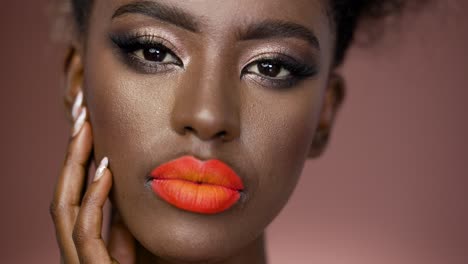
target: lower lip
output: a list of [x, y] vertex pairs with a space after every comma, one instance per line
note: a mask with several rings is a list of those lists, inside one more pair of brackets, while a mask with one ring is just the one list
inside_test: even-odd
[[191, 156], [184, 156], [175, 160], [163, 164], [152, 171], [150, 176], [153, 178], [151, 186], [154, 192], [164, 200], [177, 208], [192, 212], [206, 214], [213, 214], [220, 213], [232, 207], [240, 198], [240, 192], [243, 188], [243, 184], [240, 178], [229, 166], [218, 160], [201, 161]]

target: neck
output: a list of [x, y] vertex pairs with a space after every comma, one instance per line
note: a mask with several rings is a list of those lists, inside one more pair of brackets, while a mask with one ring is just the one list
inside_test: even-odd
[[265, 244], [264, 233], [258, 237], [258, 238], [235, 254], [223, 260], [210, 261], [204, 260], [200, 262], [188, 262], [182, 261], [166, 260], [154, 255], [138, 243], [137, 242], [136, 251], [137, 259], [136, 263], [153, 264], [217, 264], [243, 264], [247, 263], [252, 264], [267, 264], [267, 261], [265, 251]]

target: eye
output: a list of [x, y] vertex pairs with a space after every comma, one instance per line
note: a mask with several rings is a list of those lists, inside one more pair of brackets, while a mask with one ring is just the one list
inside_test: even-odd
[[154, 35], [150, 35], [146, 34], [140, 35], [132, 33], [118, 33], [116, 34], [110, 34], [110, 39], [114, 45], [115, 44], [118, 49], [116, 49], [118, 57], [132, 69], [139, 73], [150, 74], [164, 73], [179, 68], [183, 68], [183, 61], [173, 52], [174, 48], [168, 48], [168, 46], [173, 47], [170, 42]]
[[248, 79], [252, 80], [265, 87], [282, 88], [289, 88], [294, 86], [303, 80], [315, 76], [318, 72], [318, 68], [316, 64], [312, 62], [301, 62], [298, 60], [286, 55], [273, 55], [275, 56], [261, 58], [250, 63], [242, 70], [242, 76], [248, 77]]
[[247, 67], [246, 71], [252, 73], [266, 76], [270, 78], [279, 79], [283, 79], [288, 78], [291, 74], [291, 72], [283, 66], [284, 65], [280, 62], [272, 60], [262, 60], [253, 63]]
[[156, 45], [150, 45], [147, 47], [143, 47], [137, 50], [133, 51], [133, 54], [137, 57], [143, 60], [154, 62], [163, 63], [173, 63], [178, 65], [179, 61], [173, 53], [167, 48], [160, 44]]

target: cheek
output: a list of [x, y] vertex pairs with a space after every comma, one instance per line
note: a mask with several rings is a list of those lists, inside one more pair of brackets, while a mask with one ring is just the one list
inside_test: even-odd
[[[132, 73], [121, 63], [117, 61], [116, 55], [104, 49], [99, 52], [94, 52], [91, 48], [87, 55], [85, 77], [85, 90], [93, 131], [96, 154], [110, 156], [114, 162], [112, 166], [117, 173], [123, 170], [116, 167], [120, 164], [127, 164], [123, 171], [129, 171], [128, 164], [138, 165], [127, 161], [132, 157], [150, 156], [159, 151], [154, 149], [154, 146], [162, 146], [168, 143], [163, 140], [169, 136], [169, 120], [170, 106], [174, 99], [174, 89], [177, 81], [168, 81], [162, 77], [158, 77], [147, 75], [136, 75]], [[118, 180], [120, 175], [114, 175]]]
[[170, 114], [174, 99], [174, 92], [177, 85], [177, 80], [156, 76], [137, 75], [125, 69], [123, 64], [116, 61], [115, 56], [104, 51], [94, 55], [91, 50], [86, 67], [85, 89], [93, 132], [95, 158], [106, 156], [110, 157], [110, 167], [113, 173], [112, 201], [121, 208], [124, 214], [141, 216], [147, 201], [140, 200], [148, 197], [153, 193], [145, 192], [142, 197], [143, 186], [145, 186], [145, 177], [154, 165], [154, 161], [160, 159], [162, 154], [170, 152], [169, 150], [179, 149], [175, 141], [170, 140], [174, 136], [170, 126]]
[[258, 190], [254, 191], [255, 203], [258, 208], [270, 208], [270, 218], [277, 214], [290, 197], [300, 175], [312, 141], [322, 105], [322, 88], [325, 83], [321, 80], [315, 80], [286, 92], [276, 92], [261, 90], [254, 90], [253, 93], [264, 93], [263, 95], [251, 94], [251, 98], [262, 98], [262, 101], [256, 101], [247, 111], [245, 126], [244, 143], [248, 148], [249, 156], [256, 159], [255, 163], [259, 171]]

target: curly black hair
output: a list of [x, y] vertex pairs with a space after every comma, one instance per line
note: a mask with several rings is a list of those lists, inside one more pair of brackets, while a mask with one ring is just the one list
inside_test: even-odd
[[[405, 0], [330, 0], [329, 9], [329, 13], [335, 29], [336, 36], [334, 60], [334, 65], [336, 66], [340, 65], [343, 61], [347, 51], [353, 39], [358, 23], [362, 19], [376, 19], [381, 18], [402, 10], [406, 2]], [[86, 31], [87, 15], [92, 5], [93, 0], [72, 0], [73, 13], [75, 21], [77, 24], [80, 31]]]

